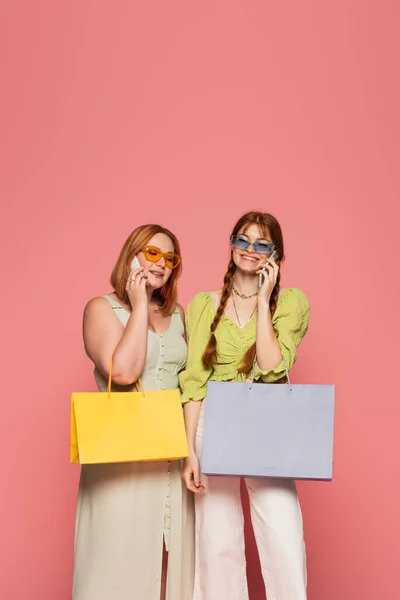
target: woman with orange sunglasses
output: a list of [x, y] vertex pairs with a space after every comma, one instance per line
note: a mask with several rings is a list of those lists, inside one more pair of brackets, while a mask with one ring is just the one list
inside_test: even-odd
[[[75, 561], [72, 600], [160, 600], [163, 556], [168, 556], [166, 600], [189, 600], [193, 595], [193, 510], [181, 477], [180, 461], [83, 465], [79, 487], [75, 537]], [[178, 374], [185, 364], [186, 350], [183, 309], [177, 304], [177, 284], [181, 271], [180, 245], [174, 234], [159, 225], [146, 225], [137, 228], [125, 242], [111, 276], [112, 293], [92, 299], [84, 309], [83, 332], [86, 353], [95, 365], [94, 375], [99, 390], [106, 391], [110, 361], [113, 361], [113, 390], [132, 391], [139, 375], [146, 390], [174, 389], [178, 387]]]

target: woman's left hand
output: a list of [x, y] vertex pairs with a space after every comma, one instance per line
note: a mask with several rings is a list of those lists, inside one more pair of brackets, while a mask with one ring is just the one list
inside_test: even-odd
[[276, 262], [272, 259], [267, 259], [265, 264], [257, 272], [257, 274], [262, 274], [263, 278], [263, 284], [259, 290], [258, 299], [259, 304], [263, 302], [269, 303], [273, 290], [276, 284], [279, 271], [279, 267]]

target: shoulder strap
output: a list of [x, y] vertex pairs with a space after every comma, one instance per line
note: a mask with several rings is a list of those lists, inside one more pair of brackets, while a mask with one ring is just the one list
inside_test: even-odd
[[130, 315], [129, 311], [126, 310], [120, 303], [110, 296], [106, 294], [106, 295], [102, 296], [110, 303], [112, 309], [113, 309], [115, 315], [122, 325], [125, 327]]
[[185, 325], [182, 320], [182, 318], [178, 307], [177, 305], [171, 314], [171, 320], [175, 320], [175, 321], [184, 332], [185, 329]]
[[107, 294], [103, 295], [103, 296], [110, 304], [113, 309], [123, 309], [125, 308], [121, 305], [113, 298]]

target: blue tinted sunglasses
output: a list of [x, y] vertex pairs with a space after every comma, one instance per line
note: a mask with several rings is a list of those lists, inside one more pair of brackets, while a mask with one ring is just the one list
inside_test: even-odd
[[254, 252], [261, 254], [271, 254], [275, 250], [275, 246], [271, 242], [265, 241], [258, 241], [253, 243], [252, 244], [248, 238], [242, 235], [232, 235], [230, 239], [231, 243], [235, 248], [243, 250], [247, 250], [252, 245]]

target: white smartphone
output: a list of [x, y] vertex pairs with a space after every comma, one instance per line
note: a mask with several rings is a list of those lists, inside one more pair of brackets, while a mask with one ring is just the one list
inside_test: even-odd
[[134, 256], [131, 262], [131, 266], [130, 264], [131, 270], [134, 270], [140, 268], [141, 266], [138, 260], [137, 256]]
[[[259, 275], [259, 288], [261, 288], [263, 284], [264, 275], [265, 274], [261, 273]], [[271, 260], [274, 260], [276, 256], [276, 251], [275, 249], [269, 257], [267, 257]]]

